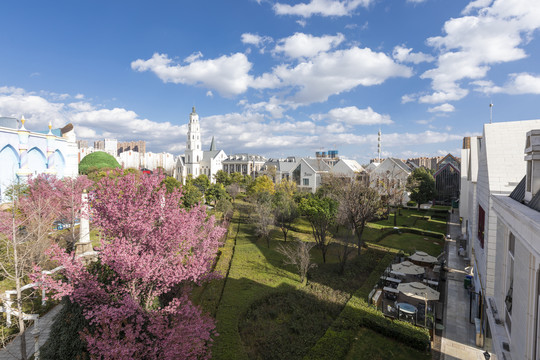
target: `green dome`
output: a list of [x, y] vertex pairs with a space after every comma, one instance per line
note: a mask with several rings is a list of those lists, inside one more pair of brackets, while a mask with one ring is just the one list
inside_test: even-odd
[[105, 169], [120, 168], [120, 165], [116, 159], [111, 155], [102, 151], [94, 152], [89, 154], [82, 159], [79, 164], [79, 174], [87, 174], [92, 171], [97, 170]]

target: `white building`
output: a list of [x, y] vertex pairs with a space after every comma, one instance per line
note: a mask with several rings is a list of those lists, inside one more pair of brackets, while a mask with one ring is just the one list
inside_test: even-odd
[[378, 190], [379, 194], [383, 195], [394, 194], [398, 192], [402, 192], [402, 203], [407, 203], [409, 200], [408, 194], [405, 190], [407, 179], [411, 173], [411, 169], [402, 160], [393, 158], [387, 158], [369, 172], [369, 186]]
[[310, 191], [314, 194], [322, 182], [322, 175], [329, 174], [332, 168], [324, 161], [320, 159], [306, 158], [302, 158], [295, 166], [291, 173], [292, 179], [300, 190]]
[[243, 175], [253, 175], [257, 176], [267, 161], [265, 157], [259, 155], [243, 153], [244, 154], [237, 154], [231, 155], [222, 163], [223, 171], [230, 174], [235, 173], [239, 173]]
[[62, 177], [67, 176], [74, 177], [78, 176], [77, 145], [73, 125], [69, 124], [60, 129], [52, 129], [50, 122], [48, 131], [42, 132], [29, 131], [25, 127], [25, 121], [22, 117], [20, 125], [17, 119], [11, 118], [0, 118], [0, 202], [5, 199], [1, 199], [8, 187], [20, 181], [25, 182], [29, 176], [45, 173]]
[[[516, 188], [527, 171], [527, 165], [523, 158], [523, 150], [526, 146], [527, 131], [540, 128], [540, 120], [525, 121], [485, 124], [482, 138], [471, 138], [470, 148], [462, 152], [462, 181], [460, 203], [460, 213], [465, 223], [462, 228], [468, 241], [468, 252], [473, 266], [475, 301], [473, 308], [473, 316], [482, 319], [482, 327], [484, 334], [489, 325], [493, 339], [493, 348], [499, 358], [503, 358], [503, 343], [509, 344], [510, 351], [504, 355], [508, 359], [536, 359], [538, 291], [538, 267], [540, 237], [538, 227], [538, 217], [534, 210], [514, 199], [508, 197]], [[523, 195], [523, 200], [532, 198], [533, 194], [531, 191], [527, 198]], [[509, 294], [510, 302], [505, 301]]]
[[187, 177], [191, 177], [195, 178], [204, 173], [213, 184], [215, 181], [214, 175], [223, 168], [222, 163], [227, 157], [224, 151], [216, 149], [214, 138], [213, 137], [209, 152], [202, 150], [202, 143], [201, 130], [199, 120], [199, 116], [193, 106], [189, 119], [188, 127], [186, 148], [184, 156], [178, 157], [175, 164], [174, 177], [184, 183]]
[[357, 161], [349, 159], [341, 159], [331, 168], [330, 173], [341, 177], [348, 177], [352, 179], [357, 179], [359, 175], [360, 175], [366, 171], [363, 168]]

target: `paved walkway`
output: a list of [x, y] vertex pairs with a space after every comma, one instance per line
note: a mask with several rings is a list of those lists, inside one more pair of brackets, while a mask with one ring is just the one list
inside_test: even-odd
[[[55, 316], [61, 310], [61, 305], [57, 305], [45, 315], [39, 319], [40, 336], [38, 341], [41, 347], [49, 337], [50, 329]], [[0, 360], [21, 360], [20, 345], [20, 336], [18, 336], [4, 348], [0, 349]], [[34, 354], [35, 342], [32, 332], [35, 326], [31, 325], [25, 332], [26, 338], [26, 350], [29, 358]], [[13, 321], [18, 321], [16, 317]]]
[[[483, 354], [484, 350], [475, 346], [475, 326], [469, 322], [469, 316], [470, 298], [468, 292], [464, 287], [464, 278], [467, 274], [465, 268], [467, 265], [463, 257], [458, 255], [458, 245], [456, 240], [461, 234], [459, 222], [459, 215], [456, 210], [455, 213], [450, 215], [449, 226], [449, 232], [452, 239], [447, 239], [447, 265], [448, 269], [446, 285], [447, 294], [443, 335], [441, 342], [441, 360], [486, 360]], [[496, 360], [496, 356], [491, 353], [491, 360]]]

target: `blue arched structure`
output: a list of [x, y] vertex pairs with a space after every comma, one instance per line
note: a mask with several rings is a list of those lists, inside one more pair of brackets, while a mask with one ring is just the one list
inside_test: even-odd
[[37, 147], [34, 147], [29, 150], [27, 155], [28, 159], [28, 168], [32, 170], [32, 175], [36, 175], [44, 172], [47, 168], [47, 159], [43, 152]]
[[54, 168], [56, 171], [56, 176], [58, 177], [62, 177], [64, 176], [65, 164], [65, 159], [61, 151], [57, 149], [54, 153], [53, 158]]
[[19, 167], [19, 163], [20, 161], [18, 153], [13, 146], [8, 144], [3, 147], [0, 151], [0, 162], [2, 170], [0, 172], [0, 201], [1, 203], [3, 195], [1, 192], [10, 186], [16, 183], [17, 179], [15, 174]]

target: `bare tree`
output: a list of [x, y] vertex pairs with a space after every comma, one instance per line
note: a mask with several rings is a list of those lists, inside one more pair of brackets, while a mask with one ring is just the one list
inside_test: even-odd
[[292, 222], [299, 216], [297, 204], [295, 202], [292, 196], [288, 193], [280, 190], [275, 193], [273, 197], [274, 207], [274, 216], [276, 224], [281, 230], [284, 236], [284, 241], [287, 242], [287, 235], [292, 225]]
[[59, 215], [60, 193], [57, 189], [61, 188], [56, 178], [41, 175], [36, 178], [29, 180], [29, 185], [24, 193], [14, 194], [11, 211], [0, 211], [0, 269], [5, 277], [15, 282], [16, 297], [15, 301], [18, 318], [19, 332], [21, 336], [21, 358], [26, 360], [27, 356], [26, 350], [25, 325], [23, 317], [23, 303], [25, 299], [22, 292], [25, 281], [33, 271], [35, 265], [39, 265], [46, 260], [44, 253], [51, 243], [50, 234], [53, 223]]
[[362, 237], [365, 226], [367, 222], [375, 218], [381, 209], [381, 201], [380, 196], [376, 190], [365, 186], [356, 181], [350, 183], [343, 189], [342, 196], [340, 200], [340, 206], [343, 218], [342, 221], [346, 221], [354, 231], [358, 242], [358, 255], [361, 255], [361, 248], [363, 244], [363, 239]]
[[237, 183], [233, 183], [229, 185], [226, 188], [227, 193], [230, 195], [234, 202], [240, 191], [240, 187]]
[[307, 285], [307, 275], [310, 269], [316, 267], [316, 264], [312, 263], [311, 259], [310, 250], [316, 245], [313, 243], [305, 242], [297, 238], [294, 243], [290, 244], [280, 244], [276, 250], [285, 257], [284, 264], [288, 265], [292, 265], [296, 266], [298, 273], [300, 277], [300, 281], [303, 285]]
[[261, 194], [256, 200], [254, 204], [254, 212], [251, 217], [253, 222], [256, 227], [256, 232], [259, 236], [261, 238], [265, 239], [269, 248], [270, 246], [270, 233], [271, 227], [274, 223], [274, 218], [272, 205], [270, 195]]

